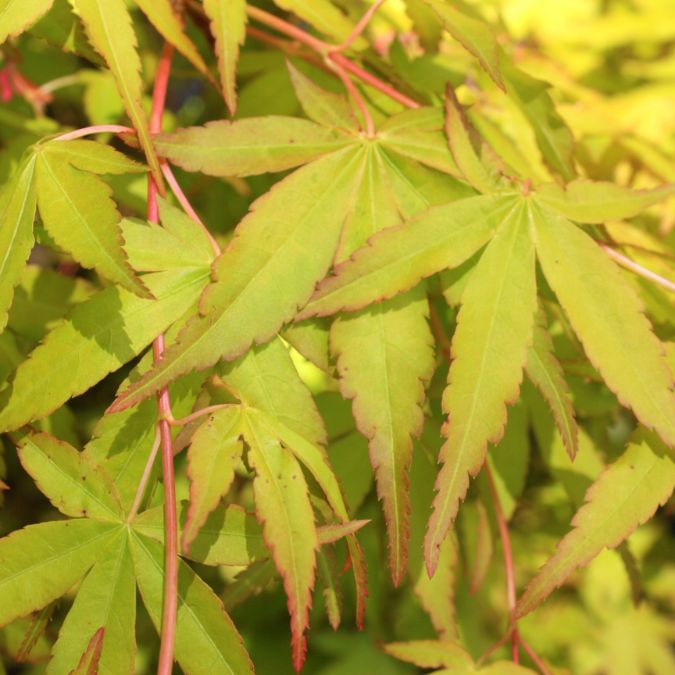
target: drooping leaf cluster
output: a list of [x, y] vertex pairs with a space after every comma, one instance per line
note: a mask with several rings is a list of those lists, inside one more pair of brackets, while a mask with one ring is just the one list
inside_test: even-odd
[[[265, 615], [290, 614], [291, 659], [296, 671], [305, 664], [310, 623], [321, 658], [309, 655], [309, 672], [410, 672], [398, 662], [439, 673], [529, 673], [546, 663], [573, 669], [578, 655], [559, 633], [535, 638], [536, 618], [557, 607], [592, 623], [594, 579], [582, 581], [575, 604], [556, 591], [590, 563], [613, 570], [604, 550], [617, 549], [626, 588], [642, 606], [621, 605], [583, 672], [621, 672], [608, 655], [631, 625], [650, 636], [650, 648], [629, 655], [639, 672], [672, 672], [662, 608], [674, 602], [657, 573], [659, 517], [675, 486], [675, 433], [672, 197], [675, 191], [673, 127], [662, 145], [619, 122], [607, 127], [621, 89], [659, 74], [637, 58], [605, 85], [580, 56], [563, 74], [554, 69], [572, 47], [550, 35], [550, 53], [515, 45], [529, 30], [547, 44], [545, 26], [518, 18], [514, 2], [503, 0], [500, 18], [479, 3], [420, 0], [382, 4], [361, 33], [353, 33], [370, 1], [230, 1], [0, 0], [0, 85], [3, 98], [0, 164], [0, 430], [7, 438], [6, 462], [0, 454], [0, 497], [4, 497], [0, 562], [0, 652], [17, 661], [45, 659], [47, 673], [145, 671], [154, 667], [154, 650], [136, 640], [151, 623], [162, 633], [165, 535], [157, 396], [169, 395], [178, 497], [180, 553], [175, 658], [188, 673], [286, 672]], [[177, 51], [161, 134], [148, 109], [152, 86], [170, 48]], [[580, 51], [596, 54], [598, 73], [622, 45], [618, 7], [597, 9], [618, 43], [599, 46], [582, 34]], [[22, 483], [50, 500], [47, 518], [15, 515]], [[527, 659], [520, 665], [489, 649], [505, 632]], [[347, 615], [366, 637], [320, 631], [322, 620], [336, 631]], [[172, 167], [209, 228], [197, 221], [166, 167]], [[471, 595], [494, 599], [497, 587], [504, 598], [482, 613]], [[144, 218], [147, 199], [158, 201], [159, 223]], [[517, 598], [502, 590], [515, 566]], [[150, 346], [161, 334], [167, 347], [160, 359]], [[97, 141], [70, 130], [94, 125]], [[507, 572], [502, 572], [494, 548], [504, 551]]]

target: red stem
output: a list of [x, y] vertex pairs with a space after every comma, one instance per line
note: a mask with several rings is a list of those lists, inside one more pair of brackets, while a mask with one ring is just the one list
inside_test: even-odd
[[515, 615], [516, 603], [516, 588], [512, 549], [506, 520], [503, 513], [491, 470], [486, 460], [484, 468], [494, 507], [502, 545], [505, 568], [510, 631], [512, 647], [512, 657], [515, 664], [519, 663], [519, 654], [518, 650], [519, 636]]
[[[164, 517], [165, 551], [164, 588], [158, 675], [171, 675], [173, 669], [176, 626], [178, 586], [178, 536], [172, 436], [168, 419], [172, 417], [168, 387], [159, 391], [157, 396], [159, 419], [158, 424], [161, 442], [164, 491]], [[169, 43], [165, 43], [160, 59], [155, 77], [149, 126], [151, 133], [160, 133], [173, 54], [173, 48]], [[147, 217], [150, 222], [159, 223], [159, 218], [157, 197], [158, 188], [153, 175], [148, 175], [148, 200]], [[164, 351], [164, 335], [160, 334], [153, 342], [153, 355], [155, 363], [161, 361]]]

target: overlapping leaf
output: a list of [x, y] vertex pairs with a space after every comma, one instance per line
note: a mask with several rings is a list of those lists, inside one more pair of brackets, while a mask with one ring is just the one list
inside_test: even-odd
[[577, 568], [586, 564], [605, 547], [614, 548], [630, 535], [635, 528], [651, 517], [656, 509], [668, 499], [675, 485], [675, 465], [661, 442], [652, 434], [643, 432], [628, 447], [622, 456], [608, 468], [586, 492], [586, 502], [576, 514], [572, 522], [574, 529], [562, 539], [555, 554], [547, 562], [528, 586], [520, 598], [516, 610], [520, 617], [534, 609]]
[[49, 10], [54, 0], [0, 0], [0, 44], [4, 43], [8, 37], [15, 37], [25, 30]]

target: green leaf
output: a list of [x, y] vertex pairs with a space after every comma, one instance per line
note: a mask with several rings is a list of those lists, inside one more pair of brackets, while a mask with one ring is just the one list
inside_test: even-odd
[[327, 441], [323, 422], [310, 393], [298, 374], [287, 349], [279, 337], [275, 337], [267, 344], [253, 347], [246, 354], [235, 361], [222, 365], [218, 370], [228, 388], [234, 392], [240, 400], [248, 406], [264, 412], [313, 443], [323, 444]]
[[[58, 149], [66, 143], [43, 145], [37, 153], [36, 166], [36, 182], [39, 210], [45, 228], [58, 245], [72, 254], [75, 259], [87, 268], [94, 268], [104, 277], [143, 297], [148, 297], [148, 292], [130, 267], [123, 249], [119, 224], [121, 217], [111, 197], [112, 192], [108, 185], [93, 174], [75, 169], [70, 163], [70, 158]], [[56, 151], [52, 153], [52, 145], [57, 145]]]
[[572, 180], [576, 175], [574, 164], [574, 139], [570, 130], [558, 113], [548, 91], [549, 85], [545, 82], [538, 80], [509, 64], [504, 69], [508, 85], [508, 93], [511, 100], [518, 106], [530, 123], [534, 132], [537, 143], [544, 159], [551, 169], [562, 176], [567, 181]]
[[229, 489], [234, 478], [235, 469], [241, 460], [243, 449], [243, 444], [240, 439], [242, 429], [240, 408], [234, 406], [215, 411], [195, 430], [187, 455], [187, 473], [190, 484], [190, 506], [185, 526], [182, 531], [181, 544], [183, 552], [188, 551], [192, 542], [209, 515]]
[[562, 369], [553, 352], [553, 344], [546, 327], [545, 318], [541, 310], [537, 315], [532, 344], [529, 348], [525, 367], [527, 375], [545, 399], [553, 415], [553, 418], [567, 450], [569, 457], [573, 460], [578, 450], [578, 431], [568, 385], [564, 378]]
[[481, 193], [490, 193], [495, 191], [498, 186], [497, 178], [489, 172], [474, 145], [478, 145], [476, 133], [471, 127], [465, 112], [458, 100], [452, 88], [448, 87], [446, 91], [446, 132], [451, 152], [458, 167], [468, 183]]
[[675, 194], [675, 184], [669, 184], [650, 190], [633, 190], [608, 182], [594, 182], [586, 180], [574, 180], [563, 188], [556, 184], [547, 184], [537, 187], [537, 200], [571, 220], [583, 223], [601, 223], [611, 220], [619, 220], [631, 218], [640, 214], [649, 207]]
[[586, 233], [559, 215], [533, 205], [530, 211], [536, 226], [536, 244], [538, 257], [546, 279], [563, 307], [591, 362], [601, 373], [607, 385], [619, 398], [622, 403], [632, 408], [639, 420], [647, 426], [656, 430], [666, 443], [675, 446], [675, 399], [671, 390], [672, 379], [662, 354], [662, 347], [651, 331], [648, 321], [643, 315], [640, 300], [619, 269]]
[[377, 139], [381, 146], [402, 156], [461, 179], [463, 175], [456, 164], [448, 146], [447, 140], [443, 132], [444, 121], [443, 112], [440, 108], [423, 107], [406, 111], [388, 118], [378, 129]]
[[18, 443], [18, 454], [23, 467], [31, 475], [37, 486], [63, 514], [73, 517], [85, 517], [108, 521], [120, 521], [122, 514], [119, 498], [109, 476], [85, 455], [66, 443], [47, 434], [30, 432], [23, 436]]
[[316, 315], [327, 315], [340, 311], [354, 311], [374, 302], [390, 298], [415, 286], [420, 280], [446, 268], [458, 266], [485, 244], [494, 231], [513, 209], [513, 198], [506, 196], [479, 196], [431, 208], [402, 225], [389, 228], [375, 235], [347, 261], [335, 267], [335, 275], [320, 283], [311, 301], [298, 315], [298, 319]]
[[320, 87], [289, 61], [287, 65], [294, 90], [306, 115], [315, 122], [323, 126], [347, 129], [358, 132], [359, 127], [358, 122], [348, 102], [345, 97], [326, 90]]
[[516, 610], [517, 616], [523, 616], [536, 608], [553, 590], [561, 585], [575, 569], [585, 565], [603, 549], [616, 547], [632, 533], [636, 527], [649, 519], [658, 507], [666, 502], [672, 492], [675, 481], [675, 464], [667, 455], [667, 450], [653, 434], [642, 432], [634, 439], [620, 458], [609, 467], [587, 491], [585, 504], [578, 510], [572, 522], [574, 529], [562, 539], [555, 554], [551, 557], [528, 586], [518, 601]]
[[246, 176], [286, 170], [303, 164], [356, 142], [356, 138], [300, 118], [270, 116], [258, 118], [249, 118], [231, 122], [223, 120], [211, 122], [201, 127], [193, 127], [158, 135], [155, 139], [155, 144], [160, 155], [188, 171], [195, 171], [214, 176]]
[[22, 33], [48, 11], [53, 3], [53, 0], [0, 0], [0, 44], [4, 43], [8, 37], [16, 37]]
[[224, 98], [231, 115], [235, 114], [237, 105], [236, 82], [236, 69], [240, 46], [243, 44], [245, 36], [246, 16], [246, 0], [231, 0], [227, 3], [220, 0], [204, 0], [204, 11], [210, 22], [210, 28], [215, 41], [218, 66]]
[[4, 431], [15, 429], [32, 420], [41, 418], [59, 407], [72, 396], [82, 393], [142, 351], [156, 336], [184, 314], [194, 303], [208, 278], [208, 272], [188, 270], [182, 273], [170, 272], [144, 276], [144, 282], [157, 299], [148, 301], [120, 288], [109, 288], [97, 294], [74, 309], [69, 319], [57, 326], [18, 368], [11, 383], [0, 394], [0, 428]]
[[308, 626], [312, 592], [315, 580], [316, 554], [319, 545], [306, 482], [301, 468], [292, 452], [282, 446], [274, 436], [270, 435], [265, 426], [260, 424], [256, 416], [246, 414], [244, 433], [249, 446], [248, 460], [256, 474], [253, 482], [257, 516], [263, 522], [263, 535], [266, 543], [272, 552], [276, 566], [283, 579], [291, 621], [293, 663], [297, 672], [305, 660], [306, 640], [304, 633]]
[[[176, 659], [184, 671], [196, 675], [253, 675], [253, 666], [234, 625], [224, 610], [222, 603], [207, 584], [185, 563], [180, 562], [178, 576], [178, 602], [175, 649]], [[130, 540], [138, 585], [145, 605], [155, 626], [159, 630], [161, 625], [164, 570], [162, 545], [139, 535], [133, 535]]]
[[329, 334], [325, 322], [321, 319], [311, 319], [302, 322], [288, 325], [283, 329], [281, 335], [296, 351], [322, 371], [328, 372], [332, 369], [329, 360]]
[[40, 609], [63, 595], [80, 579], [99, 557], [105, 546], [121, 529], [116, 525], [85, 519], [41, 523], [27, 527], [0, 539], [0, 626]]
[[437, 493], [425, 540], [425, 561], [431, 575], [436, 569], [440, 547], [467, 491], [470, 477], [476, 475], [484, 462], [488, 442], [497, 443], [502, 436], [507, 417], [506, 405], [517, 399], [528, 347], [531, 341], [536, 305], [535, 256], [525, 206], [516, 202], [481, 258], [464, 292], [452, 346], [453, 359], [448, 376], [448, 387], [443, 394], [443, 408], [450, 418], [448, 437], [440, 452], [443, 465], [436, 482]]
[[[213, 566], [248, 566], [256, 561], [269, 557], [269, 553], [264, 544], [261, 529], [255, 517], [236, 504], [226, 505], [221, 504], [210, 514], [196, 535], [185, 557], [200, 563]], [[160, 542], [164, 542], [164, 522], [163, 507], [159, 506], [145, 511], [133, 520], [132, 526], [135, 531]], [[188, 502], [184, 501], [179, 504], [179, 534], [181, 534], [187, 521], [189, 506]]]
[[499, 87], [506, 91], [500, 67], [500, 49], [496, 37], [487, 23], [472, 16], [451, 4], [442, 0], [424, 0], [428, 5], [433, 8], [440, 18], [446, 30], [472, 54], [480, 61], [481, 65]]
[[18, 284], [34, 243], [33, 232], [33, 225], [36, 209], [36, 195], [33, 189], [33, 181], [35, 166], [35, 160], [31, 158], [21, 168], [17, 169], [12, 179], [5, 185], [0, 193], [0, 332], [5, 328], [7, 321], [7, 312], [11, 305], [14, 295], [14, 288]]
[[323, 590], [323, 596], [325, 609], [328, 621], [333, 630], [337, 630], [341, 624], [342, 604], [342, 595], [340, 585], [340, 571], [334, 551], [331, 547], [321, 547], [317, 553], [317, 571]]
[[[321, 446], [312, 443], [286, 426], [276, 418], [256, 410], [248, 410], [247, 419], [254, 418], [258, 428], [266, 428], [268, 435], [279, 440], [283, 444], [284, 448], [288, 448], [310, 473], [322, 490], [330, 506], [341, 523], [346, 524], [350, 522], [349, 516], [338, 481], [329, 463], [327, 455]], [[347, 543], [356, 585], [356, 622], [358, 627], [362, 629], [365, 611], [365, 601], [368, 595], [364, 553], [356, 537], [352, 534], [347, 536]]]
[[158, 160], [149, 131], [148, 122], [142, 103], [143, 84], [141, 78], [141, 64], [137, 49], [137, 42], [130, 15], [124, 0], [106, 0], [105, 4], [98, 0], [72, 0], [83, 21], [89, 41], [105, 60], [113, 75], [120, 95], [128, 115], [138, 135], [138, 139], [147, 159], [149, 166], [158, 185], [164, 184]]
[[124, 249], [128, 257], [129, 263], [135, 270], [143, 272], [154, 271], [164, 271], [181, 268], [203, 268], [208, 270], [214, 258], [214, 253], [208, 238], [202, 228], [180, 210], [160, 197], [158, 201], [161, 226], [147, 221], [125, 219], [120, 223], [124, 242]]
[[76, 139], [67, 141], [53, 141], [41, 145], [41, 152], [47, 152], [50, 157], [70, 164], [78, 169], [97, 174], [122, 175], [128, 173], [147, 173], [147, 167], [129, 158], [122, 153], [107, 145], [89, 140]]
[[468, 653], [454, 642], [445, 641], [420, 640], [407, 642], [389, 643], [384, 645], [385, 652], [398, 659], [425, 669], [446, 668], [457, 669], [458, 675], [471, 672], [473, 668], [473, 661]]
[[182, 54], [200, 72], [209, 77], [208, 67], [197, 49], [185, 32], [180, 20], [174, 11], [171, 0], [134, 0], [160, 34]]
[[348, 151], [333, 154], [304, 167], [274, 186], [272, 190], [254, 204], [250, 213], [240, 224], [230, 245], [214, 263], [215, 282], [206, 289], [200, 300], [201, 315], [190, 321], [178, 337], [177, 343], [168, 349], [160, 363], [118, 398], [110, 410], [121, 410], [152, 394], [180, 374], [209, 367], [222, 358], [230, 361], [242, 354], [253, 342], [262, 343], [272, 338], [281, 327], [295, 316], [298, 307], [307, 301], [316, 283], [328, 270], [359, 174], [362, 154]]
[[136, 614], [136, 586], [132, 561], [127, 536], [122, 536], [108, 547], [104, 556], [89, 572], [78, 590], [76, 598], [59, 632], [59, 637], [52, 650], [53, 655], [47, 667], [47, 674], [69, 673], [77, 666], [78, 660], [87, 647], [90, 640], [102, 630], [103, 634], [99, 649], [98, 672], [114, 675], [126, 675], [134, 671], [136, 650], [135, 636]]

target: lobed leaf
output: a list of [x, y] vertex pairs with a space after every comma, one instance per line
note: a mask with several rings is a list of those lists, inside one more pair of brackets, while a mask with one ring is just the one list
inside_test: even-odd
[[31, 158], [17, 169], [13, 178], [7, 182], [0, 193], [0, 333], [4, 329], [7, 323], [8, 312], [14, 296], [14, 289], [20, 281], [25, 265], [33, 246], [33, 225], [36, 209], [36, 196], [33, 186], [35, 167], [35, 160]]
[[204, 0], [204, 11], [210, 22], [210, 28], [215, 41], [218, 66], [224, 98], [231, 115], [235, 114], [237, 105], [236, 82], [236, 69], [240, 46], [243, 44], [245, 36], [246, 16], [246, 0], [231, 0], [227, 3], [220, 0]]
[[228, 407], [213, 412], [195, 431], [187, 454], [187, 473], [190, 484], [190, 504], [185, 525], [182, 531], [181, 541], [182, 551], [187, 552], [206, 519], [229, 489], [234, 478], [236, 465], [241, 461], [243, 446], [240, 437], [242, 429], [240, 408], [236, 407]]
[[73, 603], [59, 632], [59, 636], [52, 650], [52, 657], [47, 667], [47, 675], [72, 672], [78, 664], [78, 660], [93, 639], [100, 634], [97, 667], [93, 672], [126, 675], [134, 670], [136, 653], [135, 627], [136, 623], [136, 585], [133, 565], [128, 542], [128, 536], [124, 535], [108, 547], [105, 554], [88, 573], [80, 587]]
[[[180, 561], [178, 576], [178, 603], [175, 646], [175, 657], [184, 671], [196, 675], [253, 675], [253, 666], [243, 645], [241, 637], [223, 607], [222, 603], [207, 584], [186, 564]], [[136, 577], [143, 601], [155, 626], [159, 630], [161, 625], [163, 584], [164, 578], [163, 550], [160, 544], [142, 536], [132, 535], [130, 539]]]
[[605, 548], [614, 548], [627, 538], [637, 527], [651, 518], [657, 508], [667, 501], [675, 484], [675, 464], [667, 455], [667, 450], [652, 433], [640, 433], [629, 445], [624, 454], [607, 469], [587, 491], [586, 502], [576, 513], [572, 522], [574, 528], [559, 542], [558, 549], [529, 584], [519, 599], [516, 609], [517, 616], [523, 616], [536, 608], [553, 590], [561, 585], [574, 570], [585, 565]]
[[55, 140], [41, 145], [41, 152], [47, 152], [51, 158], [70, 164], [78, 169], [97, 174], [123, 175], [129, 173], [143, 173], [147, 172], [147, 167], [131, 159], [111, 146], [85, 139], [76, 139], [67, 141], [61, 141]]
[[244, 433], [249, 446], [248, 460], [256, 474], [253, 482], [257, 516], [263, 525], [263, 535], [266, 543], [272, 552], [276, 567], [283, 579], [291, 621], [293, 664], [297, 672], [301, 669], [306, 653], [306, 640], [304, 633], [309, 623], [309, 611], [311, 607], [311, 594], [315, 581], [316, 553], [318, 542], [312, 508], [309, 500], [308, 489], [300, 466], [292, 453], [281, 445], [254, 416], [247, 415]]
[[675, 399], [672, 392], [672, 378], [664, 358], [661, 344], [653, 334], [634, 290], [617, 267], [583, 231], [559, 215], [534, 204], [530, 209], [536, 228], [536, 244], [538, 257], [546, 279], [563, 307], [591, 362], [600, 372], [607, 385], [625, 405], [631, 407], [640, 421], [647, 426], [656, 430], [668, 445], [675, 445]]
[[235, 361], [223, 364], [218, 370], [226, 385], [245, 405], [268, 414], [313, 443], [322, 444], [326, 443], [326, 433], [323, 422], [309, 390], [300, 377], [285, 346], [279, 337], [275, 337], [265, 345], [255, 346], [244, 355]]
[[17, 369], [10, 384], [0, 392], [0, 428], [4, 431], [16, 429], [32, 420], [41, 418], [55, 410], [71, 397], [82, 393], [141, 352], [156, 336], [184, 314], [194, 303], [209, 276], [202, 270], [181, 272], [158, 273], [144, 277], [144, 282], [157, 299], [148, 301], [120, 288], [108, 288], [76, 307], [68, 320], [56, 326]]
[[[59, 150], [64, 143], [43, 145], [36, 154], [36, 182], [39, 211], [44, 225], [50, 235], [58, 245], [72, 254], [75, 259], [87, 268], [95, 268], [102, 276], [143, 297], [149, 297], [148, 291], [131, 269], [123, 249], [119, 224], [121, 217], [111, 197], [112, 191], [102, 180], [90, 173], [73, 168], [69, 157]], [[56, 152], [52, 151], [52, 145], [56, 145]]]
[[81, 519], [41, 523], [26, 527], [0, 539], [0, 626], [4, 626], [15, 619], [40, 609], [60, 597], [79, 581], [100, 556], [106, 545], [121, 529], [113, 524]]
[[149, 131], [148, 121], [142, 105], [143, 84], [141, 78], [141, 64], [137, 49], [137, 42], [129, 12], [124, 0], [106, 0], [105, 4], [97, 0], [72, 0], [85, 26], [86, 33], [91, 44], [103, 57], [115, 79], [118, 91], [132, 124], [136, 130], [140, 144], [146, 156], [149, 166], [158, 185], [164, 184], [158, 160]]
[[4, 43], [8, 37], [17, 37], [34, 23], [49, 10], [52, 5], [54, 0], [0, 0], [0, 44]]
[[531, 239], [526, 207], [516, 202], [482, 256], [464, 291], [452, 347], [453, 360], [448, 375], [448, 387], [443, 394], [443, 409], [449, 416], [448, 438], [441, 449], [439, 458], [443, 464], [436, 482], [437, 493], [425, 540], [425, 560], [430, 577], [436, 569], [440, 548], [468, 488], [470, 476], [476, 476], [484, 461], [488, 442], [496, 443], [502, 436], [507, 417], [506, 405], [515, 401], [518, 395], [528, 347], [531, 341], [536, 307], [536, 290], [534, 245]]
[[211, 366], [220, 359], [231, 360], [239, 356], [254, 343], [264, 343], [273, 337], [283, 324], [291, 320], [309, 297], [315, 284], [327, 272], [359, 173], [361, 154], [346, 151], [330, 155], [299, 170], [276, 185], [267, 195], [255, 202], [250, 213], [240, 224], [230, 245], [214, 263], [215, 282], [206, 289], [200, 300], [201, 315], [190, 321], [172, 346], [165, 352], [163, 360], [118, 398], [110, 410], [119, 411], [149, 396], [183, 373]]
[[246, 176], [286, 170], [306, 163], [355, 143], [358, 139], [300, 118], [270, 116], [232, 121], [213, 121], [201, 127], [192, 127], [158, 135], [155, 139], [155, 144], [160, 155], [188, 171], [195, 171], [214, 176]]
[[627, 219], [639, 215], [647, 208], [675, 194], [675, 184], [669, 184], [650, 190], [633, 190], [608, 182], [596, 182], [585, 180], [575, 180], [563, 187], [552, 183], [539, 186], [536, 193], [538, 201], [569, 219], [581, 223], [602, 223], [607, 221]]
[[121, 521], [122, 511], [115, 488], [111, 480], [104, 470], [70, 445], [45, 433], [28, 432], [19, 439], [18, 446], [18, 455], [24, 469], [31, 475], [40, 491], [65, 515], [73, 517], [86, 517], [107, 521]]
[[447, 641], [419, 640], [417, 641], [388, 643], [383, 647], [385, 652], [398, 659], [425, 669], [445, 668], [456, 669], [458, 673], [473, 671], [473, 661], [468, 653], [454, 642]]
[[513, 208], [513, 199], [506, 196], [486, 196], [465, 199], [445, 205], [433, 207], [400, 226], [391, 227], [375, 235], [347, 261], [335, 267], [335, 275], [321, 282], [311, 300], [299, 314], [298, 320], [316, 315], [324, 316], [340, 311], [352, 311], [360, 309], [371, 303], [390, 298], [415, 286], [421, 280], [446, 268], [458, 266], [485, 244], [495, 230]]

